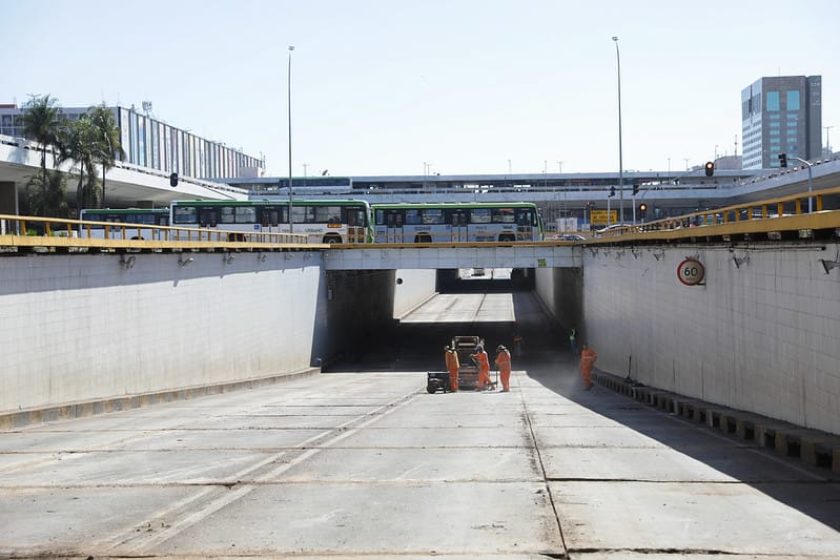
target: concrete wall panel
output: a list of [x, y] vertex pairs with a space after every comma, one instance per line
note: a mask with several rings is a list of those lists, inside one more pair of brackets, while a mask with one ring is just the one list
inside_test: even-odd
[[[746, 252], [738, 248], [732, 253], [725, 247], [682, 247], [640, 250], [635, 258], [630, 250], [586, 251], [584, 294], [585, 327], [589, 340], [599, 353], [598, 367], [624, 376], [628, 372], [628, 357], [632, 356], [632, 376], [648, 385], [840, 434], [840, 309], [840, 273], [826, 274], [818, 259], [833, 258], [840, 248], [832, 245], [825, 251], [807, 247], [764, 247]], [[675, 268], [687, 256], [697, 256], [706, 267], [706, 286], [686, 287], [678, 281]], [[733, 258], [750, 257], [737, 268]]]
[[310, 366], [322, 274], [320, 257], [312, 254], [267, 254], [264, 262], [255, 255], [242, 253], [226, 264], [221, 254], [191, 254], [189, 264], [178, 265], [179, 255], [127, 255], [129, 266], [121, 265], [118, 255], [90, 255], [3, 257], [0, 261], [0, 412], [198, 385], [214, 384], [305, 369]]
[[429, 299], [436, 293], [436, 270], [397, 270], [395, 287], [393, 316], [397, 318], [401, 317]]

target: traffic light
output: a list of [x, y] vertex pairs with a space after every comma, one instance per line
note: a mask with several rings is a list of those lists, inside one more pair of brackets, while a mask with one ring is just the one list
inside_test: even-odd
[[645, 203], [641, 203], [638, 208], [640, 213], [644, 214], [646, 212], [647, 208], [647, 204]]
[[632, 191], [632, 195], [635, 197], [639, 192], [639, 187], [636, 183], [635, 185], [634, 183]]
[[715, 168], [715, 164], [710, 161], [705, 164], [705, 175], [709, 177], [710, 177], [714, 175]]
[[615, 195], [616, 190], [615, 187], [610, 187], [610, 195], [609, 193], [608, 197], [614, 197]]
[[787, 166], [787, 157], [786, 153], [780, 153], [779, 155], [778, 153], [779, 164], [781, 168], [786, 168]]
[[177, 187], [178, 185], [179, 178], [177, 173], [173, 172], [170, 176], [169, 178], [170, 186], [173, 187]]

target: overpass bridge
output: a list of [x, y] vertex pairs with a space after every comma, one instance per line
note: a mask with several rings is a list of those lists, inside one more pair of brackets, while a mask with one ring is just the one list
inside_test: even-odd
[[[247, 191], [224, 183], [181, 177], [177, 187], [170, 187], [169, 175], [159, 171], [118, 161], [106, 175], [106, 202], [115, 207], [136, 206], [139, 201], [164, 207], [176, 199], [221, 199], [242, 200], [247, 199]], [[41, 153], [36, 143], [23, 139], [0, 135], [0, 185], [11, 192], [13, 200], [20, 193], [31, 176], [39, 171], [41, 162]], [[48, 150], [47, 157], [47, 167], [52, 170], [55, 166], [55, 158]], [[62, 172], [70, 174], [73, 166], [67, 162], [59, 167]], [[73, 180], [68, 177], [68, 190], [72, 190]], [[17, 205], [12, 205], [12, 211]]]

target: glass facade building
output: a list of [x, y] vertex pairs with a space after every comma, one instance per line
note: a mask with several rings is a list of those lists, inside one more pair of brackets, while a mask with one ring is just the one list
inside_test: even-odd
[[779, 167], [778, 155], [782, 153], [807, 160], [818, 158], [822, 155], [821, 134], [821, 76], [782, 76], [778, 77], [763, 77], [741, 91], [742, 122], [743, 169], [763, 169]]
[[[166, 173], [176, 172], [185, 177], [212, 179], [256, 177], [261, 176], [265, 168], [264, 160], [246, 154], [218, 142], [210, 141], [146, 115], [139, 113], [133, 108], [118, 107], [108, 108], [113, 112], [119, 131], [124, 154], [120, 161]], [[0, 134], [15, 137], [23, 137], [23, 109], [12, 105], [0, 105]], [[89, 108], [61, 108], [63, 115], [69, 120], [77, 120]]]

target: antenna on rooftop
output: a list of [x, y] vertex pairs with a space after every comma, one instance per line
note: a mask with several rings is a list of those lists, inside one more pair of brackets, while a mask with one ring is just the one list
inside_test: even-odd
[[143, 100], [141, 104], [142, 105], [142, 109], [146, 116], [149, 117], [152, 111], [152, 102], [147, 100]]

